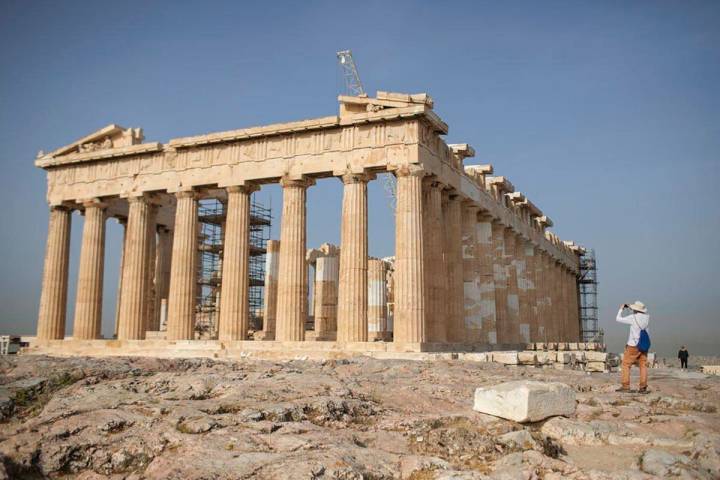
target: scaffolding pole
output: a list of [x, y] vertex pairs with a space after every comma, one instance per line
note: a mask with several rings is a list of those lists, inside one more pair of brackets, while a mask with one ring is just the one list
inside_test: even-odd
[[596, 257], [594, 249], [585, 249], [580, 258], [580, 267], [578, 279], [578, 289], [580, 302], [580, 317], [583, 342], [591, 342], [604, 343], [604, 332], [599, 328], [598, 315], [598, 306], [597, 297], [598, 293], [597, 264]]

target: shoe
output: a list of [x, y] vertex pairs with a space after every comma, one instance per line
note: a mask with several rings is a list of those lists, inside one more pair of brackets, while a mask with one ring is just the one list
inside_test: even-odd
[[646, 388], [640, 388], [637, 393], [642, 394], [648, 394], [649, 392], [650, 391]]

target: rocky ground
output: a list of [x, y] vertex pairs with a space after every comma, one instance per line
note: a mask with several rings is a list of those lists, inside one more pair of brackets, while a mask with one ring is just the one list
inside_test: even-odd
[[[320, 362], [302, 361], [274, 362], [249, 359], [231, 362], [129, 358], [58, 358], [19, 356], [0, 360], [0, 478], [259, 479], [573, 479], [720, 478], [720, 378], [672, 369], [652, 369], [650, 395], [615, 393], [618, 374], [596, 374], [456, 361], [421, 362], [362, 359]], [[557, 417], [530, 425], [522, 425], [472, 411], [474, 388], [523, 378], [566, 382], [577, 391], [577, 413], [570, 418]]]

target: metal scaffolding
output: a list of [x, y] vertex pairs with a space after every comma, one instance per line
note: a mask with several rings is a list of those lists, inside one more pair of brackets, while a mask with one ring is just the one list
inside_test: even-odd
[[[198, 255], [195, 330], [200, 338], [217, 338], [222, 274], [222, 259], [224, 240], [224, 230], [226, 215], [226, 207], [222, 200], [210, 198], [199, 200], [198, 211]], [[261, 313], [263, 305], [265, 259], [266, 247], [269, 237], [272, 218], [270, 209], [258, 203], [253, 195], [251, 202], [250, 223], [249, 298], [251, 328], [256, 329], [261, 323]]]
[[582, 338], [583, 342], [593, 342], [604, 343], [604, 334], [603, 330], [599, 329], [598, 318], [597, 288], [598, 284], [597, 277], [597, 263], [594, 249], [587, 249], [580, 255], [580, 269], [578, 279], [578, 290], [580, 309], [580, 315]]

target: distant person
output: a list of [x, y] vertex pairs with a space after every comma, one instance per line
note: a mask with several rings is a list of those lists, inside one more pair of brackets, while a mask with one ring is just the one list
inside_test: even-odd
[[647, 308], [641, 301], [636, 301], [632, 304], [621, 304], [615, 321], [630, 325], [628, 340], [623, 354], [621, 379], [622, 385], [618, 392], [631, 392], [630, 387], [630, 371], [632, 365], [638, 365], [640, 370], [639, 393], [647, 393], [647, 349], [649, 349], [649, 337], [646, 331], [648, 327], [650, 318], [647, 312]]
[[688, 364], [689, 352], [687, 351], [686, 346], [683, 345], [679, 351], [678, 355], [679, 360], [680, 358], [681, 368], [687, 369], [688, 368]]

